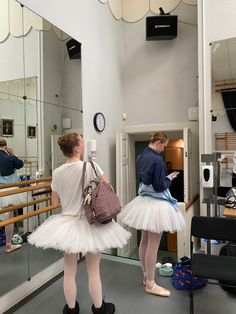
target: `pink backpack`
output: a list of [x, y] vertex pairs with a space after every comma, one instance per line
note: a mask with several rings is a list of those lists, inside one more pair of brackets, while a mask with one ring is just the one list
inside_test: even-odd
[[90, 162], [97, 177], [97, 180], [93, 181], [85, 188], [84, 187], [85, 176], [86, 170], [86, 162], [84, 162], [83, 167], [82, 182], [82, 186], [84, 201], [84, 208], [89, 224], [93, 224], [98, 223], [105, 224], [111, 222], [121, 210], [121, 207], [119, 199], [113, 189], [111, 185], [103, 181], [99, 180], [99, 177], [95, 168], [94, 164], [91, 160]]

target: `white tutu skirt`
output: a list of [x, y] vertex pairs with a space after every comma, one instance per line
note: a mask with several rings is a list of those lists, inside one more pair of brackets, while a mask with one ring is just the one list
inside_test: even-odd
[[125, 245], [130, 237], [131, 234], [114, 221], [107, 224], [97, 224], [91, 225], [88, 223], [85, 215], [78, 217], [60, 214], [56, 215], [52, 215], [28, 237], [28, 242], [31, 244], [44, 249], [51, 248], [65, 252], [69, 254], [72, 253], [80, 253], [85, 254], [88, 252], [100, 252], [110, 248], [120, 248]]
[[175, 209], [169, 202], [164, 200], [156, 199], [150, 197], [136, 196], [133, 200], [123, 207], [118, 217], [119, 221], [121, 220], [124, 224], [139, 230], [144, 230], [153, 232], [160, 233], [164, 231], [173, 233], [179, 231], [183, 230], [185, 226], [185, 222], [183, 216], [180, 211]]
[[[19, 205], [26, 202], [27, 200], [27, 194], [25, 191], [24, 193], [14, 194], [15, 195], [4, 196], [0, 197], [0, 208], [4, 209], [3, 208], [15, 205]], [[4, 220], [9, 218], [12, 217], [12, 214], [10, 214], [14, 212], [6, 212], [8, 213], [0, 214], [0, 220]], [[8, 188], [0, 189], [0, 192], [8, 191], [18, 189], [15, 187], [10, 187], [12, 188]]]

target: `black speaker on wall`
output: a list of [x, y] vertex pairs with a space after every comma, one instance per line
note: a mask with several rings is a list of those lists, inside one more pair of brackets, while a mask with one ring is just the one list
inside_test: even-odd
[[80, 43], [74, 39], [70, 39], [70, 40], [66, 42], [66, 44], [70, 60], [71, 59], [81, 59], [81, 43]]
[[146, 40], [169, 40], [174, 38], [177, 37], [177, 30], [178, 16], [174, 15], [157, 15], [159, 16], [154, 16], [146, 17]]

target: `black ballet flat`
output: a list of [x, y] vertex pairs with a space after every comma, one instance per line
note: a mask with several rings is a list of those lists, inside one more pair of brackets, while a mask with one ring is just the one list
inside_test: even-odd
[[78, 302], [76, 301], [75, 307], [73, 309], [69, 308], [67, 304], [64, 306], [63, 310], [63, 314], [79, 314], [80, 312], [80, 310]]
[[99, 308], [95, 308], [94, 304], [93, 306], [92, 304], [92, 312], [95, 314], [111, 314], [115, 313], [115, 305], [112, 303], [107, 303], [103, 300], [102, 306]]

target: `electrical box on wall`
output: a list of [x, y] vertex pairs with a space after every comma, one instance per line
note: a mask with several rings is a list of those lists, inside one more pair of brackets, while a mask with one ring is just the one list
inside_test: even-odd
[[199, 108], [197, 107], [190, 107], [188, 110], [188, 119], [191, 121], [198, 121], [199, 113]]
[[65, 129], [70, 129], [71, 127], [71, 123], [72, 125], [71, 120], [70, 118], [62, 118], [62, 128]]

